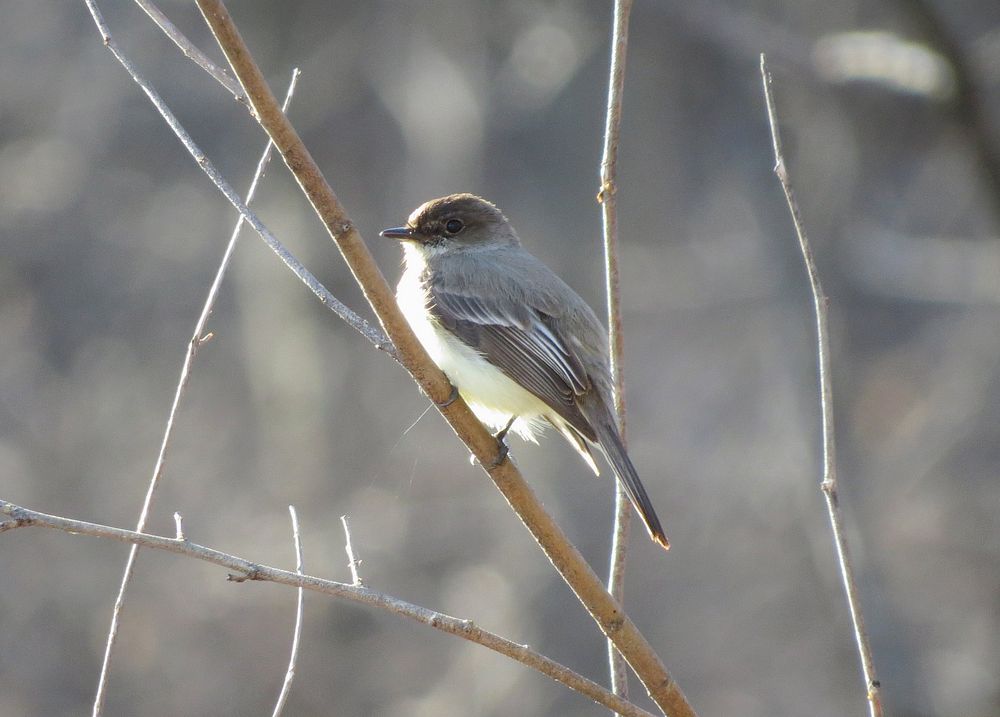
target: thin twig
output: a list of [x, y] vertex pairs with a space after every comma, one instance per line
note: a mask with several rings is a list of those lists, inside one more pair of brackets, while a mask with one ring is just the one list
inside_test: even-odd
[[[244, 222], [242, 215], [236, 222], [188, 344], [157, 457], [137, 523], [136, 530], [141, 533], [146, 525], [153, 498], [165, 470], [167, 452], [170, 444], [180, 403], [190, 379], [194, 358], [206, 339], [205, 330], [230, 263]], [[116, 641], [127, 590], [133, 577], [138, 550], [134, 545], [129, 554], [114, 604], [92, 711], [93, 717], [99, 717], [105, 700], [113, 652]], [[252, 200], [271, 154], [273, 144], [268, 142], [256, 168], [246, 199], [248, 203]], [[300, 73], [295, 70], [290, 81], [283, 107], [286, 111], [291, 100]], [[181, 533], [180, 517], [175, 515], [179, 537]]]
[[[189, 381], [194, 358], [205, 339], [204, 332], [232, 257], [244, 219], [240, 216], [234, 227], [192, 335], [189, 341], [154, 468], [141, 509], [136, 530], [142, 533], [147, 522], [154, 494], [164, 473], [167, 453], [172, 436], [179, 405]], [[127, 589], [133, 577], [138, 548], [134, 545], [129, 554], [115, 601], [105, 647], [99, 679], [92, 710], [93, 717], [101, 715], [106, 694], [112, 656], [118, 632]], [[273, 144], [269, 141], [258, 163], [247, 197], [247, 202], [251, 201], [270, 156]], [[293, 74], [287, 92], [284, 106], [286, 110], [292, 96], [299, 74], [297, 70]], [[182, 537], [180, 517], [176, 514], [178, 536]]]
[[[270, 231], [245, 204], [208, 158], [198, 147], [154, 88], [138, 72], [114, 41], [106, 24], [94, 0], [84, 0], [102, 37], [103, 42], [142, 90], [202, 170], [261, 238], [293, 273], [322, 303], [378, 349], [398, 361], [395, 348], [382, 331], [370, 324], [332, 295]], [[275, 101], [275, 108], [280, 112], [280, 107]]]
[[[601, 186], [597, 198], [602, 207], [610, 360], [615, 410], [622, 442], [626, 444], [626, 411], [624, 369], [623, 364], [624, 348], [618, 253], [617, 189], [616, 179], [628, 37], [628, 23], [633, 0], [615, 0], [607, 107], [601, 170]], [[632, 508], [623, 485], [615, 480], [614, 518], [608, 582], [608, 591], [623, 605]], [[628, 699], [628, 672], [626, 662], [610, 640], [607, 645], [612, 689], [618, 696]]]
[[604, 706], [628, 717], [653, 717], [650, 713], [618, 697], [600, 685], [583, 677], [569, 668], [534, 651], [527, 646], [518, 644], [478, 627], [473, 621], [460, 619], [409, 603], [366, 587], [350, 585], [268, 566], [191, 542], [56, 516], [30, 510], [0, 499], [0, 514], [9, 518], [0, 522], [0, 532], [29, 527], [50, 528], [70, 533], [108, 539], [186, 556], [224, 567], [231, 571], [230, 578], [236, 582], [261, 581], [293, 586], [381, 609], [481, 645], [535, 670]]
[[237, 101], [245, 105], [252, 111], [246, 96], [237, 80], [230, 75], [225, 69], [218, 66], [189, 40], [151, 0], [135, 0], [136, 4], [140, 7], [180, 50], [183, 54], [205, 70], [212, 77], [230, 92]]
[[[297, 600], [296, 613], [290, 657], [283, 684], [271, 717], [279, 717], [286, 703], [294, 678], [301, 637], [304, 611], [304, 588], [300, 585], [297, 590]], [[304, 575], [303, 552], [297, 515], [295, 507], [289, 504], [289, 510], [291, 522], [296, 559], [296, 574], [300, 576]]]
[[297, 133], [279, 108], [264, 78], [221, 0], [197, 0], [198, 5], [251, 101], [263, 128], [267, 131], [342, 254], [397, 351], [399, 359], [490, 476], [554, 566], [587, 609], [604, 634], [611, 638], [648, 690], [653, 701], [671, 717], [694, 714], [692, 708], [654, 650], [539, 501], [513, 462], [502, 456], [497, 442], [461, 399], [450, 400], [452, 388], [443, 372], [433, 363], [400, 312], [393, 293], [356, 228]]
[[345, 536], [345, 551], [348, 557], [349, 568], [352, 578], [352, 584], [356, 586], [363, 586], [364, 584], [359, 573], [360, 559], [356, 558], [352, 543], [348, 519], [347, 515], [342, 515], [340, 519], [342, 524]]
[[784, 160], [773, 94], [771, 77], [763, 53], [761, 59], [761, 70], [775, 161], [774, 169], [785, 195], [810, 281], [814, 307], [817, 335], [823, 439], [823, 479], [821, 487], [825, 497], [846, 596], [853, 624], [855, 640], [860, 659], [871, 717], [881, 717], [882, 711], [879, 680], [876, 675], [868, 634], [865, 627], [853, 567], [848, 548], [839, 501], [835, 451], [835, 439], [828, 327], [827, 320], [829, 299], [824, 292]]

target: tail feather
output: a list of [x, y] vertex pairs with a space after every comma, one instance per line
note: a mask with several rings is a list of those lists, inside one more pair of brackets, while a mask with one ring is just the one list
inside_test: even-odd
[[604, 415], [588, 417], [597, 435], [599, 444], [618, 479], [626, 490], [632, 504], [643, 521], [652, 539], [665, 549], [669, 549], [669, 544], [655, 511], [635, 468], [628, 455], [610, 413], [604, 408]]
[[594, 473], [599, 476], [600, 472], [595, 462], [588, 443], [586, 439], [581, 433], [568, 423], [560, 418], [546, 417], [551, 425], [557, 429], [576, 450]]

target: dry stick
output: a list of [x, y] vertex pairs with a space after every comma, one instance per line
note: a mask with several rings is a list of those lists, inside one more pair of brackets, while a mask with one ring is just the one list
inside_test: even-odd
[[451, 402], [452, 387], [443, 372], [434, 365], [404, 319], [389, 286], [357, 230], [294, 129], [283, 114], [221, 0], [198, 0], [198, 5], [252, 102], [263, 128], [267, 131], [344, 257], [364, 293], [397, 350], [400, 361], [438, 408], [456, 433], [482, 465], [548, 557], [606, 635], [612, 640], [646, 686], [653, 701], [671, 717], [695, 713], [653, 649], [541, 504], [512, 461], [501, 455], [496, 441], [460, 398]]
[[114, 41], [95, 0], [84, 0], [101, 35], [105, 45], [143, 91], [155, 108], [202, 170], [268, 246], [296, 276], [322, 303], [378, 349], [397, 361], [399, 360], [394, 346], [380, 329], [370, 324], [332, 295], [273, 234], [245, 204], [208, 158], [198, 147], [153, 87], [138, 72]]
[[[624, 368], [624, 344], [620, 294], [618, 251], [617, 193], [616, 178], [628, 36], [628, 23], [633, 0], [615, 0], [603, 153], [600, 171], [602, 185], [596, 198], [602, 207], [602, 216], [609, 337], [609, 352], [615, 410], [622, 442], [626, 444], [626, 414]], [[608, 591], [623, 605], [625, 580], [631, 519], [631, 508], [625, 488], [619, 481], [615, 481], [614, 519], [608, 583]], [[628, 698], [628, 672], [626, 662], [610, 641], [607, 646], [612, 689], [615, 694]]]
[[618, 697], [600, 685], [583, 677], [565, 666], [530, 649], [482, 629], [469, 620], [464, 620], [412, 604], [366, 587], [345, 584], [264, 565], [185, 540], [143, 533], [51, 515], [27, 509], [0, 499], [0, 514], [10, 518], [0, 521], [0, 532], [33, 526], [54, 529], [74, 534], [109, 539], [153, 549], [166, 551], [208, 562], [231, 570], [230, 579], [240, 583], [248, 580], [269, 582], [298, 587], [384, 610], [484, 646], [537, 671], [604, 706], [628, 717], [653, 717], [650, 713]]
[[[236, 222], [188, 345], [169, 412], [162, 440], [137, 523], [136, 531], [142, 532], [146, 525], [154, 494], [164, 473], [167, 452], [172, 438], [175, 421], [181, 400], [190, 379], [193, 362], [198, 350], [212, 335], [204, 332], [213, 309], [225, 275], [229, 267], [244, 220], [241, 215]], [[127, 589], [133, 577], [139, 547], [133, 546], [129, 554], [115, 601], [107, 637], [97, 689], [92, 708], [92, 717], [97, 717], [101, 714], [106, 696], [112, 656], [118, 632]], [[271, 154], [272, 143], [268, 142], [256, 168], [247, 196], [247, 203], [252, 200]], [[282, 110], [286, 110], [294, 92], [299, 74], [298, 70], [293, 72]]]
[[784, 192], [803, 256], [811, 287], [815, 313], [819, 362], [820, 396], [822, 412], [824, 478], [821, 485], [826, 501], [840, 568], [865, 682], [871, 717], [881, 717], [882, 710], [879, 681], [876, 676], [868, 635], [865, 626], [847, 543], [839, 501], [835, 453], [835, 439], [827, 314], [829, 301], [823, 290], [811, 248], [794, 195], [784, 160], [770, 76], [763, 53], [761, 59], [761, 71], [775, 159], [774, 171]]
[[[296, 613], [291, 650], [288, 666], [281, 690], [271, 717], [279, 717], [286, 703], [294, 677], [301, 637], [304, 609], [304, 588], [299, 585], [297, 599]], [[303, 553], [297, 514], [293, 505], [288, 506], [290, 515], [296, 559], [296, 574], [300, 576], [304, 575]]]
[[182, 52], [187, 57], [197, 64], [231, 93], [237, 101], [245, 105], [252, 111], [246, 96], [238, 82], [187, 39], [156, 5], [149, 0], [135, 0], [138, 5]]
[[342, 515], [340, 519], [342, 524], [345, 536], [345, 549], [348, 559], [349, 568], [352, 578], [352, 584], [356, 586], [363, 586], [364, 584], [359, 573], [359, 568], [361, 563], [360, 559], [356, 558], [352, 544], [348, 518], [347, 515]]

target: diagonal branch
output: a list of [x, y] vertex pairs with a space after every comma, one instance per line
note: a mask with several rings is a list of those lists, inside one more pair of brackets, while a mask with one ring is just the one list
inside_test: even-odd
[[882, 711], [879, 680], [876, 676], [869, 639], [865, 626], [839, 504], [835, 449], [835, 438], [828, 327], [827, 318], [829, 300], [824, 292], [784, 160], [773, 94], [771, 77], [763, 53], [761, 59], [761, 70], [775, 161], [774, 171], [778, 178], [786, 198], [810, 282], [816, 321], [823, 437], [823, 464], [824, 476], [821, 487], [825, 497], [843, 582], [862, 668], [871, 717], [881, 717]]
[[382, 331], [370, 324], [332, 295], [273, 234], [245, 204], [204, 153], [198, 147], [151, 84], [144, 79], [114, 41], [95, 0], [84, 0], [101, 35], [105, 45], [143, 91], [161, 116], [202, 170], [268, 246], [296, 276], [319, 300], [378, 349], [398, 361], [395, 348]]
[[[153, 471], [141, 509], [136, 528], [141, 533], [146, 525], [154, 494], [164, 473], [167, 453], [172, 439], [178, 409], [190, 379], [194, 359], [199, 349], [212, 335], [206, 333], [207, 324], [232, 258], [244, 220], [240, 215], [235, 225], [188, 344]], [[96, 692], [92, 708], [93, 717], [100, 716], [105, 701], [113, 651], [116, 642], [127, 589], [133, 577], [139, 547], [133, 545], [128, 557], [113, 608]], [[273, 144], [269, 141], [259, 160], [247, 194], [246, 203], [251, 202], [270, 158]], [[296, 70], [293, 74], [288, 88], [282, 110], [286, 111], [291, 99], [300, 73]]]
[[188, 39], [151, 0], [135, 0], [137, 4], [181, 51], [186, 56], [198, 65], [232, 94], [237, 101], [245, 105], [250, 109], [248, 100], [239, 83], [222, 68], [217, 65]]
[[384, 610], [491, 649], [545, 675], [604, 706], [628, 717], [653, 717], [650, 713], [614, 695], [608, 690], [559, 663], [532, 650], [478, 627], [472, 621], [460, 619], [413, 604], [360, 585], [350, 585], [268, 566], [197, 544], [183, 538], [171, 538], [122, 529], [33, 511], [0, 499], [0, 515], [9, 518], [0, 522], [0, 533], [24, 527], [39, 527], [112, 540], [177, 554], [215, 564], [231, 570], [230, 579], [240, 583], [248, 580], [270, 582], [297, 587]]
[[[626, 444], [626, 413], [624, 367], [624, 339], [621, 307], [618, 250], [617, 189], [617, 166], [628, 37], [628, 24], [633, 0], [615, 0], [604, 145], [601, 166], [601, 187], [597, 197], [602, 207], [609, 342], [609, 351], [615, 410], [622, 442]], [[608, 590], [620, 603], [624, 604], [624, 591], [630, 528], [631, 508], [624, 486], [616, 480], [614, 518], [608, 582]], [[624, 659], [609, 641], [608, 652], [612, 687], [616, 695], [628, 698], [628, 672]]]
[[538, 500], [512, 461], [500, 453], [497, 442], [460, 398], [450, 401], [452, 389], [445, 374], [434, 365], [404, 319], [391, 290], [357, 230], [290, 122], [283, 114], [221, 0], [198, 0], [198, 5], [250, 99], [258, 117], [341, 252], [398, 353], [401, 362], [488, 473], [558, 571], [580, 599], [605, 635], [612, 640], [643, 682], [655, 703], [672, 717], [695, 714], [684, 695], [650, 645]]

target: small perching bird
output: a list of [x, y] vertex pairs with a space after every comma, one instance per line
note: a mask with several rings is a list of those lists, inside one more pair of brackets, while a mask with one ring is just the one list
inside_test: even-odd
[[406, 267], [397, 289], [398, 305], [431, 358], [446, 374], [480, 420], [498, 430], [501, 441], [509, 428], [531, 442], [547, 423], [552, 425], [572, 444], [595, 473], [599, 473], [590, 451], [591, 443], [600, 447], [654, 540], [664, 548], [670, 547], [650, 500], [623, 445], [614, 417], [606, 332], [588, 304], [545, 265], [522, 248], [520, 240], [505, 216], [491, 203], [473, 194], [455, 194], [429, 201], [414, 210], [405, 226], [383, 230], [381, 236], [402, 240]]

